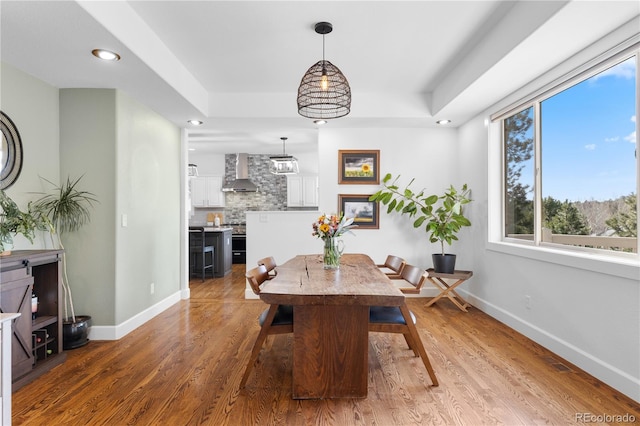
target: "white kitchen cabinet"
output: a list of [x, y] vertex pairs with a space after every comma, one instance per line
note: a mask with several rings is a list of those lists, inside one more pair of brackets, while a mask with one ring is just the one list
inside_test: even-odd
[[314, 207], [318, 206], [318, 175], [294, 175], [287, 177], [287, 205], [290, 207]]
[[222, 192], [223, 178], [222, 176], [200, 176], [192, 179], [191, 184], [191, 196], [193, 207], [221, 207], [225, 205], [224, 193]]

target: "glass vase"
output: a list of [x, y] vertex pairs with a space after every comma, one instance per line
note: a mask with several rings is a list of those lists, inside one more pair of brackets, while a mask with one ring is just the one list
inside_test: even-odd
[[324, 269], [338, 269], [340, 265], [340, 258], [343, 251], [343, 241], [336, 238], [325, 238], [324, 241], [324, 252], [323, 257]]

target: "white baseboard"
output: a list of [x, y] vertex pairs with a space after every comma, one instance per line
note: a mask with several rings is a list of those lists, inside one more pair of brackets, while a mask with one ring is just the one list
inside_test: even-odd
[[182, 300], [186, 300], [190, 299], [190, 288], [186, 288], [181, 290], [181, 298]]
[[459, 291], [472, 305], [541, 345], [561, 357], [572, 363], [593, 376], [636, 401], [640, 403], [640, 379], [632, 376], [575, 346], [505, 310], [471, 294], [464, 290]]
[[250, 288], [245, 288], [245, 299], [259, 299], [259, 296], [254, 293]]
[[183, 295], [183, 290], [175, 293], [155, 304], [120, 324], [115, 326], [91, 326], [89, 330], [89, 340], [118, 340], [164, 311], [181, 300], [181, 295]]

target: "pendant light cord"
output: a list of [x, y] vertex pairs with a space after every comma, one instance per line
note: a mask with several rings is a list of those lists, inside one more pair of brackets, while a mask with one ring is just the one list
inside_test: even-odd
[[322, 35], [323, 39], [323, 66], [324, 68], [325, 60], [325, 34]]

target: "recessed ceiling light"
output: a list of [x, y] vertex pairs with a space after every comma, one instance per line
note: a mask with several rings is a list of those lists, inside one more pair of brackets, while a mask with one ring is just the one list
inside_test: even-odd
[[314, 124], [318, 125], [322, 125], [327, 123], [327, 121], [322, 119], [317, 119], [319, 120], [313, 120]]
[[203, 121], [199, 120], [191, 119], [193, 120], [188, 120], [188, 123], [193, 125], [198, 126], [203, 124]]
[[93, 55], [103, 60], [112, 61], [116, 61], [120, 60], [120, 55], [114, 52], [102, 49], [94, 49], [92, 52]]
[[451, 123], [451, 120], [447, 119], [440, 119], [442, 120], [438, 120], [436, 123], [440, 125], [445, 125]]

